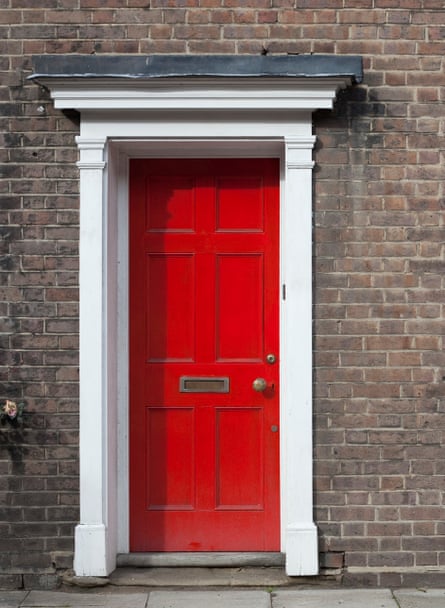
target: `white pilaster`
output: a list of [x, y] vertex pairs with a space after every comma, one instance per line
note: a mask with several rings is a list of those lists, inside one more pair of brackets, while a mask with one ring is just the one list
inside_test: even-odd
[[115, 559], [108, 549], [107, 525], [108, 479], [107, 439], [107, 358], [106, 329], [107, 325], [106, 302], [106, 211], [104, 187], [104, 154], [105, 138], [91, 140], [79, 137], [77, 141], [81, 157], [77, 164], [80, 170], [80, 268], [79, 272], [80, 294], [80, 521], [75, 531], [75, 571], [77, 575], [106, 575], [114, 567], [109, 563]]
[[317, 531], [313, 521], [312, 473], [312, 381], [312, 328], [312, 153], [315, 137], [302, 138], [287, 136], [285, 140], [285, 186], [282, 225], [283, 268], [282, 273], [285, 289], [283, 296], [281, 321], [282, 325], [282, 383], [283, 395], [281, 428], [287, 429], [282, 435], [282, 470], [285, 474], [283, 509], [286, 561], [286, 571], [288, 575], [312, 575], [318, 573]]

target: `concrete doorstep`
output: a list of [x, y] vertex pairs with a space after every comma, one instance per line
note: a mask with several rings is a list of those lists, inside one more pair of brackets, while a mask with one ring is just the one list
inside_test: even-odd
[[109, 583], [116, 586], [159, 587], [262, 587], [266, 588], [281, 587], [295, 584], [295, 577], [288, 577], [282, 567], [208, 567], [204, 568], [196, 567], [182, 567], [178, 568], [159, 567], [155, 568], [118, 568], [109, 576]]

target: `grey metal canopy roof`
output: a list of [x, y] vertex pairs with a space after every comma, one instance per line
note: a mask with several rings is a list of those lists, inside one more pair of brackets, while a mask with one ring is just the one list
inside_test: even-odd
[[153, 55], [149, 56], [139, 55], [40, 55], [33, 58], [34, 73], [28, 79], [51, 78], [89, 78], [156, 79], [172, 77], [273, 77], [324, 78], [347, 77], [359, 84], [363, 78], [362, 58], [358, 56], [322, 55]]

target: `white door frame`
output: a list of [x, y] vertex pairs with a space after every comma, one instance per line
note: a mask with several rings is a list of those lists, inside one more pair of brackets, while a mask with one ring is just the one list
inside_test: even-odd
[[315, 79], [201, 79], [197, 81], [174, 78], [168, 84], [138, 83], [132, 86], [115, 79], [99, 82], [87, 79], [48, 79], [44, 84], [49, 88], [58, 108], [75, 108], [81, 112], [81, 129], [78, 137], [80, 180], [80, 521], [75, 530], [75, 572], [81, 576], [106, 576], [116, 567], [116, 554], [129, 552], [128, 535], [128, 159], [134, 157], [189, 157], [277, 157], [281, 158], [280, 235], [280, 341], [280, 377], [281, 387], [280, 438], [281, 550], [286, 556], [286, 570], [289, 575], [315, 575], [318, 571], [317, 531], [313, 520], [312, 473], [312, 151], [315, 139], [312, 134], [312, 111], [319, 108], [331, 108], [337, 89], [350, 83], [350, 78], [319, 78]]

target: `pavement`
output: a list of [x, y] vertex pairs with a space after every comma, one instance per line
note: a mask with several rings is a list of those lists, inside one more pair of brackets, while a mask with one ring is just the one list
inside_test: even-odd
[[0, 591], [0, 608], [146, 608], [445, 608], [445, 589], [338, 589], [321, 588], [299, 589], [262, 590], [224, 589], [181, 590], [158, 590], [137, 592], [120, 589], [112, 592], [103, 590], [93, 592], [77, 590], [73, 591]]

